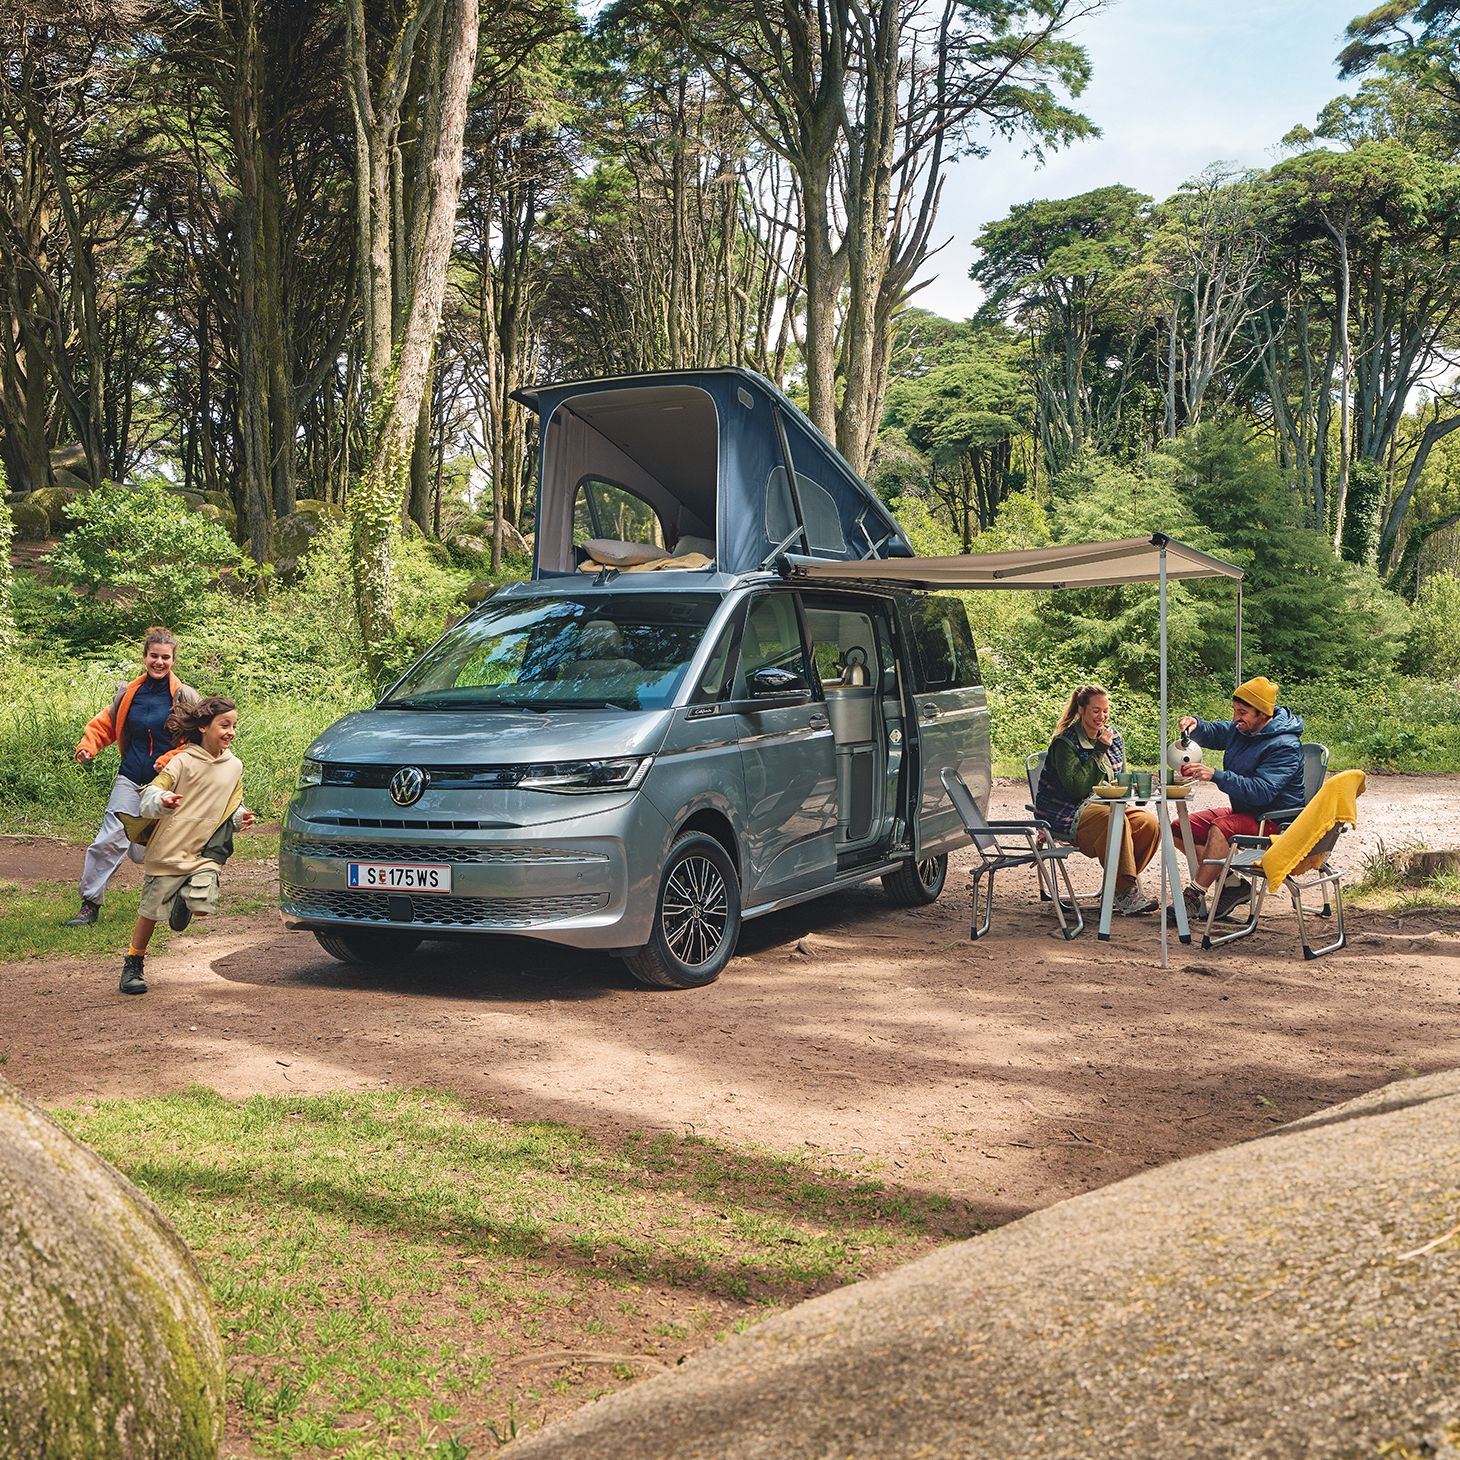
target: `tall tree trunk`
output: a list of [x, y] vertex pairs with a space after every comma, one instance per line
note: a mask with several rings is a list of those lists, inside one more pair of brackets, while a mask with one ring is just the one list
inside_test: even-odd
[[1330, 226], [1330, 230], [1339, 246], [1340, 284], [1337, 317], [1340, 339], [1341, 370], [1339, 468], [1333, 527], [1333, 545], [1336, 552], [1340, 547], [1347, 504], [1351, 451], [1351, 413], [1352, 367], [1349, 327], [1351, 268], [1346, 227], [1341, 231]]
[[[390, 338], [390, 238], [405, 232], [391, 227], [396, 216], [388, 184], [387, 153], [392, 152], [400, 102], [422, 22], [434, 29], [436, 17], [419, 10], [411, 15], [393, 47], [378, 100], [372, 93], [366, 58], [363, 0], [350, 0], [350, 35], [359, 173], [368, 190], [360, 197], [362, 249], [370, 281], [367, 344], [372, 416], [368, 457], [348, 499], [356, 605], [367, 660], [377, 677], [392, 665], [395, 638], [392, 552], [441, 317], [460, 185], [467, 99], [475, 65], [480, 21], [478, 0], [445, 0], [445, 23], [440, 27], [439, 100], [427, 110], [434, 125], [422, 129], [417, 148], [430, 157], [417, 174], [419, 230], [396, 309], [405, 322], [397, 350]], [[433, 56], [427, 62], [434, 75], [439, 65]]]

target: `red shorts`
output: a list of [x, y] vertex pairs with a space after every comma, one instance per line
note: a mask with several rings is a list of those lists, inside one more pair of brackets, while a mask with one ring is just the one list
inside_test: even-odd
[[[1261, 834], [1258, 821], [1252, 816], [1227, 808], [1198, 811], [1190, 815], [1190, 826], [1194, 844], [1199, 847], [1205, 845], [1213, 828], [1219, 831], [1230, 841], [1232, 835], [1244, 835], [1255, 836]], [[1172, 826], [1173, 836], [1180, 837], [1179, 821], [1173, 820]]]

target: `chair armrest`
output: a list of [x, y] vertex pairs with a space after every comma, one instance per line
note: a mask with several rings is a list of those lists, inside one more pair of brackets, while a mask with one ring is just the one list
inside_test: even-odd
[[1035, 818], [1027, 820], [1012, 820], [994, 821], [987, 823], [987, 830], [1002, 833], [1012, 833], [1021, 834], [1027, 831], [1039, 831], [1050, 832], [1049, 824], [1041, 819]]
[[1236, 834], [1229, 838], [1229, 844], [1236, 847], [1255, 848], [1261, 848], [1265, 849], [1271, 846], [1273, 838], [1269, 836], [1255, 836], [1243, 834]]

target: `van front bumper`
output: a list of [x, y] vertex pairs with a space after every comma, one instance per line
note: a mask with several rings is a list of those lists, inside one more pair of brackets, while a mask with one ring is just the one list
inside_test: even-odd
[[[295, 816], [293, 807], [282, 831], [280, 858], [280, 908], [287, 927], [326, 931], [394, 929], [431, 937], [510, 933], [583, 948], [610, 949], [641, 947], [650, 936], [667, 825], [644, 796], [630, 795], [625, 805], [564, 823], [472, 833], [336, 827]], [[451, 866], [450, 894], [351, 889], [346, 882], [350, 862], [385, 862]]]

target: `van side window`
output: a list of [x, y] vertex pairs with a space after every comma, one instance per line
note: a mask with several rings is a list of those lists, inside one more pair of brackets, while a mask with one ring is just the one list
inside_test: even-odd
[[591, 539], [611, 539], [661, 547], [666, 547], [665, 531], [658, 514], [649, 502], [623, 487], [599, 478], [589, 477], [579, 482], [574, 498], [573, 535], [574, 546], [580, 546]]
[[863, 612], [808, 603], [805, 607], [807, 631], [811, 641], [813, 660], [823, 686], [831, 684], [853, 687], [878, 687], [881, 682], [878, 641], [871, 619]]
[[910, 607], [910, 616], [922, 666], [923, 690], [937, 690], [981, 685], [976, 652], [963, 603], [953, 597], [926, 595], [914, 599]]
[[757, 598], [750, 607], [742, 642], [741, 663], [743, 675], [747, 678], [760, 668], [773, 667], [787, 670], [810, 682], [794, 598], [790, 593], [770, 593]]
[[741, 614], [736, 613], [724, 627], [696, 690], [694, 703], [713, 703], [733, 696], [734, 651], [740, 630]]

